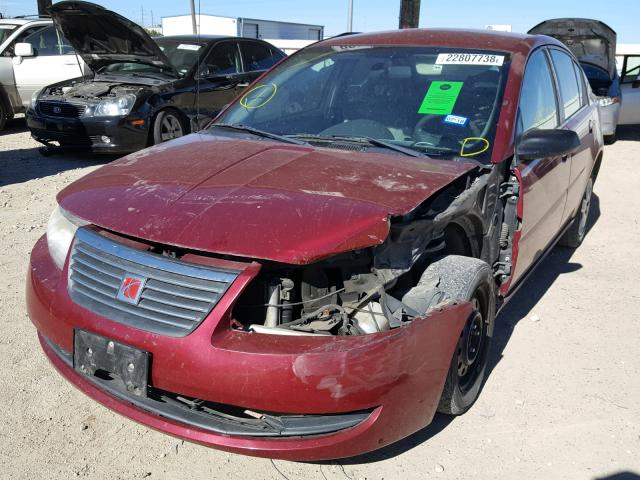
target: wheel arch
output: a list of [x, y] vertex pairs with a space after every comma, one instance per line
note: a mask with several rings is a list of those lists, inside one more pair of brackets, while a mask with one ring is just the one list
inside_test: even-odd
[[478, 218], [474, 215], [468, 214], [455, 219], [448, 223], [444, 229], [445, 242], [447, 254], [459, 255], [471, 257], [480, 259], [483, 249], [483, 229], [482, 220]]

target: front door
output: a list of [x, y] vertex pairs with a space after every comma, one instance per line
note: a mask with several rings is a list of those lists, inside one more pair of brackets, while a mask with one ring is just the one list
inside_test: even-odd
[[625, 57], [623, 65], [623, 73], [621, 79], [621, 84], [622, 100], [619, 124], [640, 124], [640, 55], [629, 55]]
[[32, 44], [34, 53], [33, 57], [13, 57], [13, 63], [14, 75], [18, 94], [23, 105], [28, 108], [32, 96], [36, 91], [48, 85], [69, 79], [81, 76], [86, 67], [80, 57], [76, 55], [72, 48], [64, 38], [58, 33], [54, 27], [50, 26], [40, 30], [26, 37], [23, 42]]
[[[516, 168], [521, 178], [523, 210], [520, 240], [518, 244], [518, 251], [511, 284], [515, 284], [535, 261], [539, 258], [561, 228], [570, 178], [570, 162], [567, 157], [538, 158], [527, 162], [517, 162]], [[534, 52], [528, 61], [523, 81], [518, 112], [518, 136], [533, 128], [544, 129], [558, 128], [560, 121], [555, 85], [550, 68], [550, 59], [544, 48]]]
[[192, 114], [199, 118], [198, 123], [206, 123], [214, 117], [241, 92], [246, 83], [242, 72], [239, 49], [236, 42], [228, 41], [217, 44], [206, 57], [202, 64], [198, 82], [199, 94], [195, 95]]

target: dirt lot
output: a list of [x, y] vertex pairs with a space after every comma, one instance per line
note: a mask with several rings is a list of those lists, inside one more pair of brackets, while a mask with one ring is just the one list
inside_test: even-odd
[[466, 415], [453, 419], [438, 416], [431, 426], [392, 446], [368, 455], [337, 463], [295, 463], [243, 457], [186, 443], [136, 424], [107, 410], [70, 386], [48, 364], [37, 343], [35, 331], [25, 312], [24, 279], [30, 248], [43, 233], [58, 190], [107, 161], [102, 159], [63, 156], [41, 157], [19, 118], [0, 134], [0, 241], [6, 253], [0, 258], [1, 296], [0, 329], [0, 477], [10, 479], [66, 479], [78, 477], [119, 479], [142, 478], [308, 479], [483, 478], [555, 478], [561, 479], [640, 478], [640, 375], [638, 305], [640, 298], [640, 227], [637, 220], [640, 209], [640, 129], [624, 128], [617, 143], [608, 147], [596, 189], [593, 227], [579, 250], [556, 249], [500, 316], [488, 381], [475, 407]]

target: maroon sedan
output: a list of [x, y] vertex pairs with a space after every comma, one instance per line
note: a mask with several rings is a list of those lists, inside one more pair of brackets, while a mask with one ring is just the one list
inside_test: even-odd
[[597, 109], [579, 64], [562, 44], [548, 37], [447, 30], [410, 30], [345, 36], [320, 42], [291, 56], [262, 77], [206, 130], [117, 160], [63, 189], [44, 235], [32, 251], [27, 290], [28, 309], [45, 353], [62, 375], [96, 401], [147, 426], [199, 443], [239, 453], [289, 459], [325, 459], [351, 456], [390, 444], [428, 425], [437, 411], [457, 416], [471, 407], [483, 385], [496, 314], [556, 242], [575, 248], [584, 238], [593, 184], [602, 159], [602, 136]]

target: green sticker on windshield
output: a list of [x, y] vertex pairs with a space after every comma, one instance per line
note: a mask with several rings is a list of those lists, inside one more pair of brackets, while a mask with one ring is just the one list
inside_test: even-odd
[[455, 82], [433, 81], [430, 86], [419, 108], [418, 113], [423, 114], [446, 115], [451, 114], [464, 82]]

